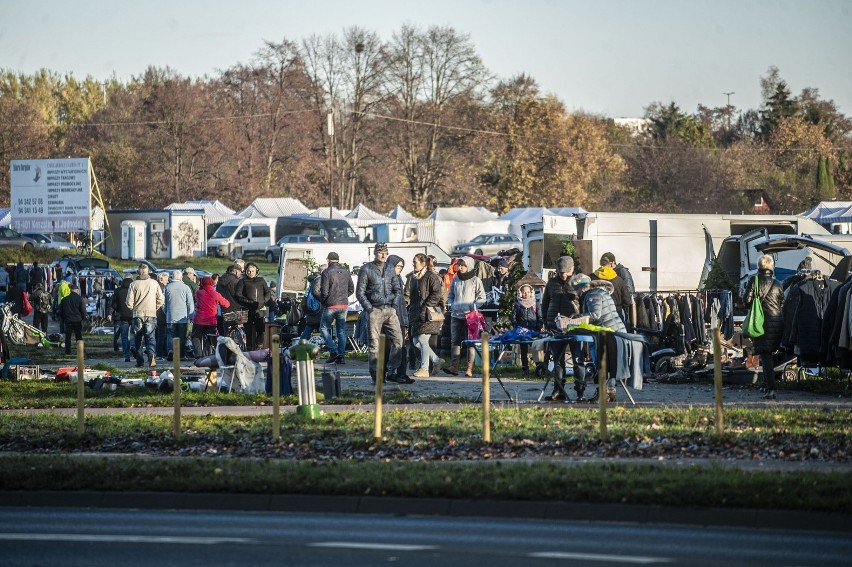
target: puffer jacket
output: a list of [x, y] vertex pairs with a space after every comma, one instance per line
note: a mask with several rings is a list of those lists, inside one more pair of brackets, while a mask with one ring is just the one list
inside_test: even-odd
[[439, 275], [432, 271], [427, 270], [419, 280], [414, 277], [413, 273], [409, 276], [406, 286], [406, 300], [408, 304], [408, 310], [411, 333], [414, 336], [425, 334], [439, 334], [444, 321], [429, 321], [426, 317], [427, 310], [438, 307], [444, 311], [443, 283]]
[[623, 279], [619, 276], [615, 270], [607, 266], [600, 266], [591, 276], [592, 281], [596, 279], [609, 281], [613, 286], [613, 291], [611, 295], [615, 304], [617, 312], [623, 315], [632, 303], [632, 296], [628, 290], [627, 286]]
[[541, 314], [541, 309], [537, 302], [533, 297], [533, 305], [529, 307], [525, 307], [521, 302], [521, 297], [516, 299], [512, 314], [512, 320], [514, 325], [535, 331], [540, 331], [543, 325], [543, 320]]
[[327, 307], [333, 305], [349, 305], [348, 297], [354, 293], [354, 286], [350, 272], [337, 262], [331, 262], [321, 275], [320, 293], [318, 298], [323, 307]]
[[361, 268], [358, 275], [358, 284], [356, 290], [356, 297], [363, 308], [368, 312], [377, 307], [392, 307], [396, 305], [399, 297], [402, 293], [400, 286], [400, 280], [396, 276], [394, 268], [388, 261], [379, 266], [374, 262], [367, 262]]
[[584, 315], [590, 315], [589, 324], [606, 327], [618, 332], [626, 332], [626, 328], [616, 309], [616, 307], [611, 294], [613, 287], [609, 281], [603, 280], [592, 280], [591, 287], [583, 296], [583, 306], [581, 312]]
[[558, 274], [552, 277], [546, 284], [542, 297], [542, 312], [544, 316], [546, 328], [551, 331], [557, 330], [555, 322], [557, 315], [563, 315], [569, 317], [576, 315], [580, 312], [580, 306], [578, 294], [569, 283], [570, 277], [563, 281]]
[[[763, 309], [764, 317], [764, 335], [752, 340], [754, 354], [771, 354], [779, 349], [784, 331], [784, 320], [783, 313], [784, 295], [783, 288], [779, 282], [775, 280], [773, 272], [769, 270], [761, 270], [758, 275], [759, 287], [759, 295]], [[746, 303], [750, 308], [755, 298], [754, 287], [754, 278], [751, 278], [746, 289]]]

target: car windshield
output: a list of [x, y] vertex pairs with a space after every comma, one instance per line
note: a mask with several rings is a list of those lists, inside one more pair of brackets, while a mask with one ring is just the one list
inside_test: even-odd
[[349, 226], [344, 227], [336, 226], [332, 226], [327, 229], [330, 236], [330, 240], [334, 242], [359, 242], [359, 239], [353, 228]]
[[232, 225], [223, 225], [218, 228], [214, 234], [212, 238], [227, 238], [231, 236], [237, 229], [239, 225], [234, 224]]

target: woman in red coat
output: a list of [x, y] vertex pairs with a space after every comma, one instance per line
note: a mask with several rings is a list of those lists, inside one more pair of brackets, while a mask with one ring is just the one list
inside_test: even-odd
[[192, 344], [196, 356], [204, 356], [202, 346], [207, 335], [217, 335], [217, 316], [220, 306], [224, 308], [230, 307], [230, 302], [215, 290], [213, 278], [205, 277], [201, 280], [201, 285], [195, 296], [195, 314], [193, 320], [193, 329], [191, 334]]

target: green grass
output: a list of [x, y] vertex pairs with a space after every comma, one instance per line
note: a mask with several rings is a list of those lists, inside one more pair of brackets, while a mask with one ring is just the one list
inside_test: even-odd
[[513, 463], [336, 462], [203, 458], [179, 459], [156, 459], [127, 457], [58, 459], [47, 456], [2, 456], [5, 490], [83, 490], [208, 492], [433, 498], [481, 499], [647, 504], [683, 507], [703, 506], [797, 510], [849, 513], [852, 507], [849, 485], [852, 473], [803, 471], [785, 472], [746, 471], [723, 467], [672, 467], [630, 464], [584, 464], [571, 466], [553, 462]]

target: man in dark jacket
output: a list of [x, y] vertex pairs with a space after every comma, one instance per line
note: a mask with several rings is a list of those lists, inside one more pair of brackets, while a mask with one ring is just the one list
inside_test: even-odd
[[75, 283], [70, 286], [71, 293], [66, 297], [62, 301], [59, 308], [59, 315], [64, 323], [65, 335], [65, 354], [71, 355], [71, 334], [74, 333], [76, 342], [82, 340], [82, 324], [87, 315], [84, 301], [80, 295], [79, 286]]
[[[238, 264], [233, 264], [227, 268], [226, 273], [221, 276], [216, 286], [216, 290], [229, 302], [230, 306], [226, 308], [222, 308], [222, 314], [234, 312], [242, 308], [238, 300], [236, 292], [236, 287], [242, 275], [242, 269]], [[227, 331], [220, 316], [218, 319], [218, 331], [220, 336], [227, 336]]]
[[395, 306], [402, 291], [394, 267], [387, 264], [388, 248], [386, 243], [377, 243], [374, 249], [374, 261], [366, 263], [359, 270], [356, 297], [368, 315], [370, 348], [369, 353], [369, 367], [371, 376], [375, 382], [377, 375], [377, 361], [379, 336], [384, 333], [389, 341], [387, 367], [386, 380], [401, 383], [414, 383], [413, 379], [404, 376], [398, 377], [396, 372], [400, 364], [400, 352], [402, 345], [402, 334]]
[[[774, 258], [768, 255], [762, 255], [757, 261], [758, 273], [758, 286], [756, 290], [754, 278], [749, 281], [745, 296], [746, 304], [750, 306], [756, 298], [760, 299], [764, 315], [764, 335], [752, 339], [753, 353], [759, 355], [765, 384], [766, 392], [765, 399], [776, 400], [774, 364], [773, 354], [779, 349], [784, 328], [783, 310], [784, 304], [784, 294], [781, 284], [774, 278], [775, 272]], [[811, 334], [819, 337], [821, 327], [817, 326]], [[813, 305], [817, 302], [807, 301], [808, 305]]]
[[[570, 256], [562, 256], [557, 261], [556, 275], [548, 281], [542, 296], [542, 311], [545, 315], [544, 321], [547, 331], [557, 332], [556, 318], [560, 315], [571, 318], [576, 317], [579, 312], [579, 297], [569, 282], [570, 277], [574, 274], [574, 259]], [[583, 391], [577, 389], [578, 377], [584, 384], [585, 370], [582, 364], [581, 346], [573, 342], [567, 341], [556, 341], [549, 344], [554, 363], [554, 390], [549, 399], [556, 401], [568, 401], [564, 388], [565, 362], [565, 349], [570, 346], [574, 363], [575, 389], [578, 395], [578, 400], [582, 399]]]
[[[320, 331], [330, 354], [328, 363], [345, 364], [345, 354], [347, 337], [346, 332], [346, 320], [349, 304], [348, 297], [354, 293], [354, 286], [351, 275], [348, 270], [342, 267], [339, 262], [339, 255], [335, 252], [330, 252], [327, 257], [328, 266], [321, 274], [320, 293], [319, 300], [322, 306], [322, 313], [320, 323]], [[335, 326], [336, 344], [331, 334], [331, 326], [333, 322]]]
[[126, 304], [129, 287], [133, 280], [127, 275], [122, 281], [120, 286], [115, 292], [112, 299], [113, 317], [114, 321], [117, 326], [117, 336], [120, 337], [121, 347], [125, 358], [125, 362], [130, 362], [130, 328], [132, 323], [133, 315], [132, 309], [128, 308]]
[[253, 263], [247, 263], [245, 273], [245, 278], [237, 282], [235, 299], [248, 308], [248, 320], [244, 327], [246, 334], [247, 349], [250, 351], [259, 349], [263, 347], [263, 342], [266, 312], [266, 303], [272, 298], [272, 294], [264, 278], [258, 275], [258, 266]]

